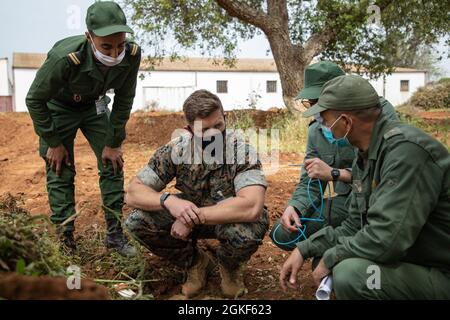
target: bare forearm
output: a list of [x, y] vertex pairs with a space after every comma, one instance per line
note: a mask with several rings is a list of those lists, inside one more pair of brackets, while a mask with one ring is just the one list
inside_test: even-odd
[[125, 201], [129, 206], [147, 211], [152, 211], [163, 210], [160, 204], [160, 200], [161, 194], [147, 186], [142, 184], [132, 182], [129, 187], [129, 189], [125, 197]]
[[237, 197], [232, 197], [213, 206], [199, 208], [206, 219], [205, 224], [211, 225], [231, 223], [236, 223], [253, 222], [257, 220], [262, 212], [263, 208], [263, 204], [257, 204], [245, 198]]

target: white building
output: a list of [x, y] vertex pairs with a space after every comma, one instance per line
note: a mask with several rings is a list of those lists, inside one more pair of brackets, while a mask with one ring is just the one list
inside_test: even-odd
[[[241, 108], [247, 108], [254, 106], [258, 109], [266, 110], [272, 107], [283, 107], [282, 93], [279, 75], [273, 59], [240, 59], [232, 69], [205, 58], [190, 58], [185, 60], [171, 61], [167, 59], [150, 71], [146, 63], [141, 64], [133, 107], [133, 111], [146, 108], [157, 110], [163, 109], [173, 111], [180, 111], [184, 100], [194, 91], [198, 89], [206, 89], [217, 94], [220, 98], [226, 110]], [[426, 72], [413, 69], [397, 68], [393, 74], [370, 81], [380, 95], [386, 97], [394, 106], [403, 103], [420, 87], [426, 84]], [[13, 68], [15, 111], [27, 111], [25, 103], [25, 97], [38, 69], [46, 59], [44, 54], [14, 53]]]
[[12, 85], [10, 80], [9, 71], [8, 58], [0, 58], [0, 112], [7, 111], [13, 111], [12, 92]]

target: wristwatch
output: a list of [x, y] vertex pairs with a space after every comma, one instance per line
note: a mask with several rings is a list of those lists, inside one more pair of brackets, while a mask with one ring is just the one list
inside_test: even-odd
[[160, 203], [161, 207], [165, 209], [166, 210], [168, 210], [164, 203], [166, 200], [171, 194], [169, 192], [165, 192], [161, 195], [160, 199]]
[[337, 181], [340, 176], [340, 170], [335, 168], [334, 167], [331, 171], [332, 181]]

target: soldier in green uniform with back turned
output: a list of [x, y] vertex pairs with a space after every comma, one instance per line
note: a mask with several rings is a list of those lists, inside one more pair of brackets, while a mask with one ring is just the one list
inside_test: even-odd
[[[39, 148], [40, 154], [46, 161], [47, 185], [50, 207], [52, 212], [51, 219], [58, 226], [75, 214], [74, 183], [75, 174], [74, 157], [74, 141], [79, 128], [84, 134], [96, 156], [99, 173], [99, 182], [107, 225], [106, 246], [115, 249], [122, 255], [131, 256], [135, 254], [135, 248], [129, 244], [122, 230], [121, 219], [124, 193], [123, 160], [121, 146], [125, 138], [125, 128], [132, 108], [141, 56], [140, 47], [126, 39], [126, 34], [134, 32], [127, 26], [126, 18], [121, 8], [115, 2], [97, 2], [88, 8], [86, 20], [88, 32], [84, 35], [70, 37], [57, 42], [48, 54], [46, 61], [38, 72], [26, 98], [26, 103], [36, 131], [40, 138]], [[73, 235], [74, 221], [58, 227], [63, 245], [72, 251], [77, 248]], [[115, 95], [111, 113], [108, 108], [109, 98], [106, 94], [109, 89], [114, 89]]]
[[334, 138], [340, 140], [345, 138], [358, 149], [358, 155], [352, 167], [352, 189], [348, 218], [338, 227], [325, 227], [306, 240], [299, 242], [283, 266], [280, 275], [280, 286], [297, 288], [297, 274], [306, 258], [322, 258], [312, 275], [317, 284], [326, 276], [332, 274], [333, 286], [337, 299], [450, 299], [450, 156], [446, 147], [416, 127], [389, 118], [379, 109], [376, 91], [367, 80], [355, 75], [347, 75], [332, 79], [325, 84], [317, 104], [305, 112], [303, 116], [312, 116], [320, 113], [319, 121], [325, 130], [330, 130]]

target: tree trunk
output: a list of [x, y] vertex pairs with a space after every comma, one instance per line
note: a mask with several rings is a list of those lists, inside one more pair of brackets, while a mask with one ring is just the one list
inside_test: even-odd
[[304, 83], [304, 70], [307, 65], [303, 60], [301, 48], [287, 45], [291, 43], [289, 39], [289, 35], [277, 33], [278, 34], [268, 35], [268, 38], [274, 58], [280, 78], [282, 89], [283, 101], [290, 112], [294, 112], [303, 111], [303, 109], [300, 102], [295, 100], [295, 98], [303, 87]]
[[[287, 4], [287, 0], [267, 0], [267, 13], [257, 8], [253, 8], [245, 4], [229, 0], [216, 0], [219, 5], [228, 12], [230, 16], [234, 17], [253, 25], [262, 30], [268, 38], [280, 78], [284, 103], [290, 112], [295, 113], [303, 110], [300, 103], [295, 101], [295, 97], [303, 87], [304, 69], [310, 62], [316, 53], [311, 48], [305, 51], [302, 45], [293, 45], [289, 33], [289, 17]], [[320, 43], [318, 38], [313, 44]]]

